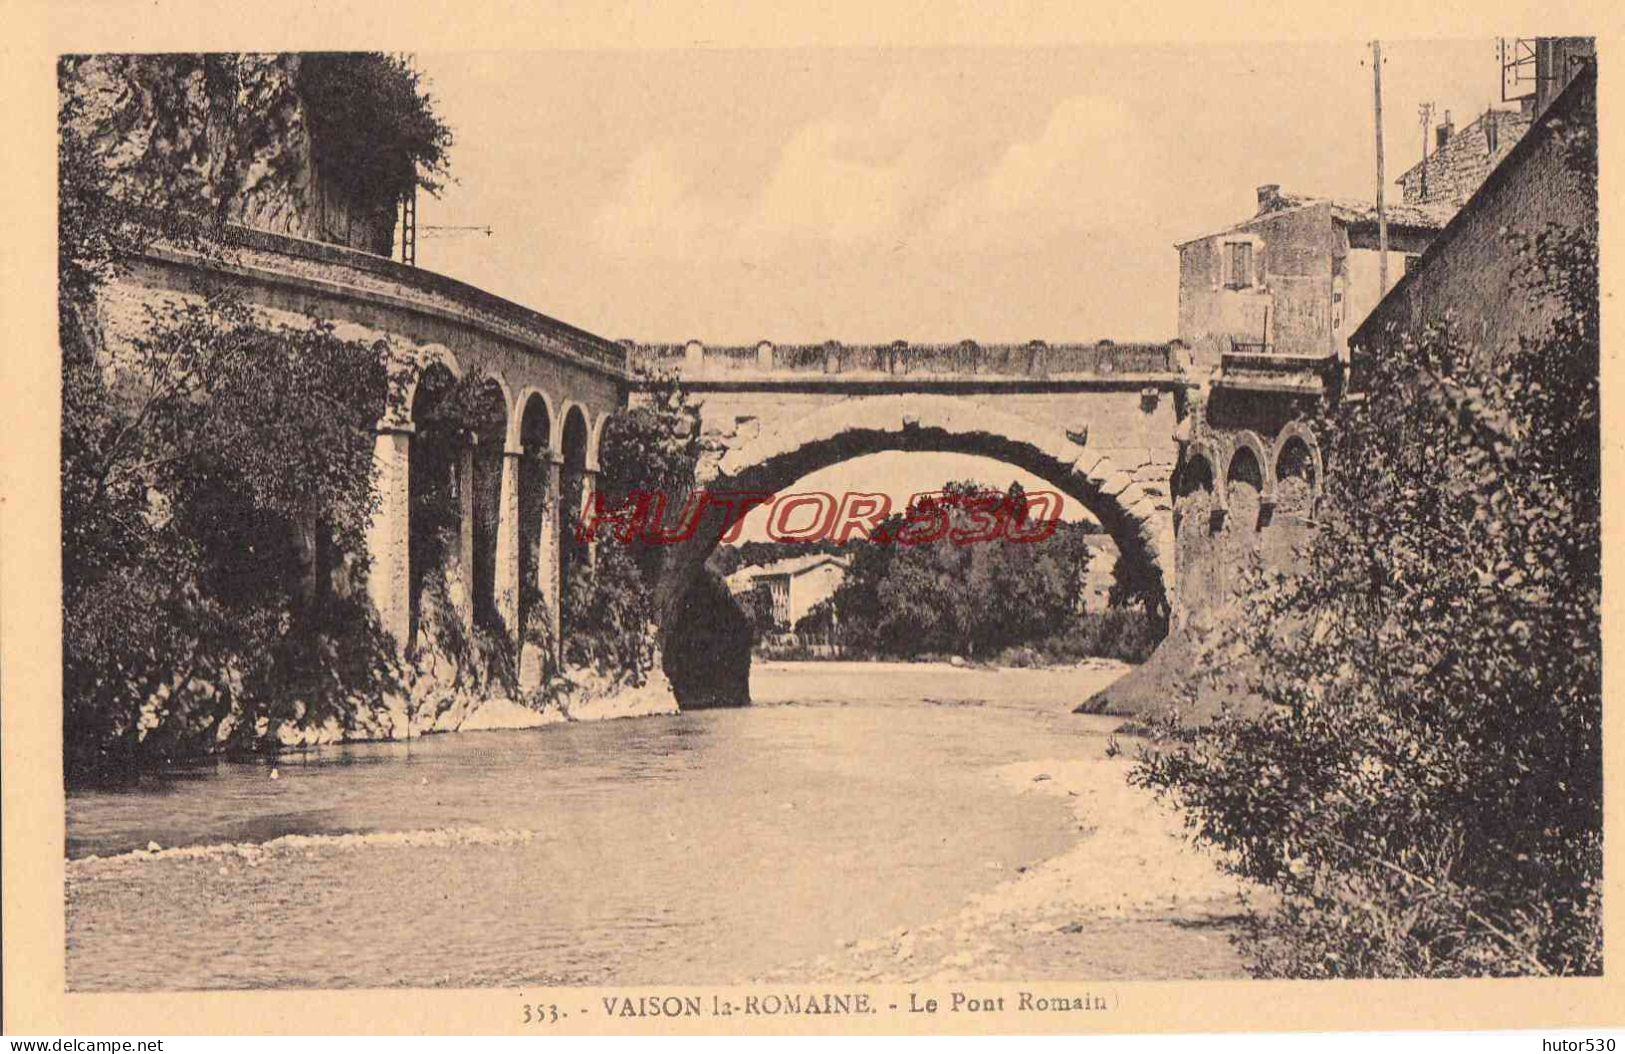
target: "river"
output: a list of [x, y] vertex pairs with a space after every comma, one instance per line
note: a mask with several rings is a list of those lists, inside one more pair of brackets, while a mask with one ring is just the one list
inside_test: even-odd
[[[219, 763], [153, 778], [135, 789], [74, 792], [68, 797], [68, 979], [71, 990], [677, 983], [733, 983], [789, 972], [882, 977], [875, 953], [890, 967], [898, 934], [921, 933], [1099, 834], [1079, 816], [1075, 780], [1111, 797], [1122, 779], [1099, 780], [1113, 719], [1074, 715], [1068, 710], [1115, 671], [964, 670], [945, 666], [766, 664], [754, 671], [752, 708], [433, 736], [402, 743], [353, 744], [259, 763]], [[1199, 940], [1207, 960], [1174, 947], [1148, 973], [1234, 974], [1236, 965], [1200, 921], [1176, 931], [1161, 911], [1161, 930], [1188, 944]], [[988, 952], [1020, 975], [1020, 951]], [[941, 931], [944, 962], [955, 939]]]

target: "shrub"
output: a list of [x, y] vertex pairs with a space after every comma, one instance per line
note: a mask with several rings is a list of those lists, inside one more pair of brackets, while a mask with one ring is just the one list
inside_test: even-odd
[[1060, 631], [1029, 644], [1008, 649], [999, 655], [998, 664], [1017, 666], [1039, 666], [1076, 663], [1089, 658], [1107, 658], [1132, 663], [1144, 662], [1161, 642], [1162, 616], [1137, 607], [1113, 608], [1069, 616]]
[[652, 593], [627, 546], [611, 543], [598, 545], [595, 558], [577, 571], [563, 600], [564, 620], [570, 630], [563, 644], [566, 664], [591, 669], [638, 687], [643, 684], [654, 665], [656, 650]]
[[[568, 627], [564, 655], [567, 664], [587, 666], [638, 686], [644, 683], [657, 653], [654, 595], [667, 548], [601, 537], [593, 561], [581, 560], [562, 599], [564, 624]], [[599, 494], [607, 516], [634, 506], [642, 495], [665, 495], [665, 523], [674, 521], [694, 486], [700, 451], [698, 413], [672, 375], [653, 376], [639, 403], [613, 413], [604, 427], [600, 450]], [[580, 503], [565, 495], [566, 509], [577, 509]], [[571, 515], [564, 528], [573, 535], [577, 524]]]
[[1256, 575], [1250, 609], [1225, 630], [1224, 648], [1249, 650], [1259, 659], [1251, 687], [1272, 709], [1252, 720], [1227, 708], [1209, 728], [1176, 732], [1141, 760], [1136, 778], [1183, 803], [1198, 837], [1224, 850], [1231, 868], [1280, 894], [1280, 909], [1253, 917], [1250, 940], [1258, 973], [1279, 976], [1437, 976], [1596, 973], [1601, 970], [1601, 577], [1596, 231], [1594, 220], [1512, 242], [1522, 261], [1518, 290], [1555, 319], [1499, 362], [1446, 326], [1397, 335], [1370, 357], [1366, 399], [1342, 401], [1317, 425], [1329, 439], [1325, 513], [1301, 578]]
[[212, 749], [218, 740], [254, 748], [281, 723], [351, 725], [359, 706], [378, 705], [398, 685], [392, 645], [354, 590], [354, 575], [365, 570], [361, 539], [376, 499], [371, 478], [373, 426], [391, 394], [383, 348], [337, 339], [326, 325], [300, 329], [263, 325], [231, 298], [219, 297], [153, 312], [149, 329], [131, 341], [116, 374], [104, 374], [90, 342], [65, 342], [62, 486], [64, 562], [64, 731], [70, 776], [95, 776], [157, 759]]

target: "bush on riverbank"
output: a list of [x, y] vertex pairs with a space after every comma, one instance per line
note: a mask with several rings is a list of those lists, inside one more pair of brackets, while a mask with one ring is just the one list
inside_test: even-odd
[[[614, 412], [605, 424], [600, 451], [598, 538], [594, 559], [578, 569], [562, 599], [566, 665], [582, 666], [635, 688], [643, 685], [660, 658], [654, 595], [669, 547], [649, 544], [639, 535], [617, 538], [613, 524], [618, 513], [633, 510], [649, 495], [662, 496], [661, 523], [670, 528], [695, 486], [700, 447], [697, 411], [673, 376], [652, 377], [640, 403]], [[579, 503], [567, 503], [564, 529], [573, 536], [580, 526]]]
[[[294, 327], [271, 323], [232, 296], [210, 290], [133, 315], [142, 298], [111, 284], [156, 241], [212, 256], [230, 251], [219, 224], [253, 214], [238, 178], [250, 169], [263, 177], [252, 200], [304, 207], [281, 177], [300, 168], [301, 139], [285, 133], [295, 106], [282, 57], [195, 55], [63, 58], [58, 67], [58, 308], [62, 383], [63, 721], [65, 773], [70, 782], [121, 776], [152, 763], [218, 749], [275, 749], [283, 728], [352, 730], [401, 691], [404, 668], [363, 594], [363, 536], [377, 502], [371, 473], [376, 421], [403, 396], [384, 345], [340, 339], [329, 324]], [[380, 54], [323, 57], [321, 84], [365, 101], [388, 97], [355, 149], [395, 159], [391, 190], [436, 186], [450, 141], [415, 73]]]
[[[1253, 917], [1250, 946], [1260, 975], [1297, 977], [1599, 974], [1602, 882], [1599, 369], [1596, 226], [1591, 223], [1549, 228], [1512, 246], [1522, 259], [1519, 294], [1551, 307], [1552, 322], [1499, 362], [1446, 326], [1396, 335], [1369, 357], [1365, 400], [1341, 402], [1315, 427], [1329, 439], [1323, 520], [1299, 579], [1256, 574], [1245, 615], [1219, 630], [1223, 647], [1257, 657], [1247, 688], [1271, 708], [1257, 718], [1227, 707], [1207, 726], [1192, 731], [1170, 722], [1159, 749], [1142, 757], [1136, 778], [1181, 802], [1198, 836], [1226, 852], [1231, 869], [1280, 893], [1280, 909]], [[1587, 129], [1575, 129], [1573, 159], [1595, 196], [1595, 149]]]
[[994, 661], [996, 665], [1023, 667], [1072, 665], [1089, 658], [1105, 658], [1136, 664], [1146, 661], [1156, 649], [1161, 638], [1157, 620], [1140, 608], [1109, 608], [1103, 611], [1089, 612], [1074, 616], [1062, 631], [1031, 644], [1005, 648]]

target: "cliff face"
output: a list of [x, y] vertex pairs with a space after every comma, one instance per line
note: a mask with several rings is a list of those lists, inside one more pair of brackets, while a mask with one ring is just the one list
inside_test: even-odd
[[116, 192], [126, 200], [289, 235], [340, 244], [385, 255], [390, 254], [397, 207], [392, 196], [345, 193], [324, 177], [314, 159], [305, 103], [298, 91], [301, 56], [289, 54], [175, 54], [167, 55], [99, 55], [64, 59], [60, 84], [66, 119], [73, 121], [114, 179]]

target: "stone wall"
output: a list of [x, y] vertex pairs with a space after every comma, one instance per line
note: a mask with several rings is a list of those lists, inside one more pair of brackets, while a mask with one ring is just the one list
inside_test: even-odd
[[1521, 262], [1510, 239], [1515, 236], [1534, 237], [1552, 223], [1596, 222], [1597, 202], [1588, 183], [1573, 170], [1564, 127], [1595, 122], [1595, 72], [1587, 72], [1576, 79], [1539, 120], [1500, 167], [1495, 170], [1417, 264], [1354, 334], [1356, 379], [1361, 355], [1377, 353], [1388, 335], [1448, 322], [1458, 336], [1491, 358], [1503, 357], [1523, 336], [1543, 331], [1553, 320], [1553, 305], [1517, 292], [1517, 272]]
[[983, 344], [968, 340], [947, 344], [892, 342], [888, 344], [847, 344], [833, 340], [819, 344], [777, 344], [765, 340], [753, 345], [708, 345], [696, 340], [681, 344], [622, 342], [637, 365], [656, 370], [671, 370], [686, 379], [777, 380], [825, 375], [858, 378], [912, 377], [921, 379], [1106, 377], [1160, 375], [1174, 368], [1171, 346], [1163, 343], [1069, 342], [1052, 344], [1036, 340], [1021, 344]]
[[[149, 310], [199, 299], [207, 288], [230, 288], [265, 323], [299, 328], [321, 321], [332, 323], [339, 337], [386, 345], [394, 368], [414, 387], [427, 369], [441, 365], [455, 375], [479, 370], [492, 380], [491, 428], [480, 431], [478, 448], [461, 451], [454, 469], [462, 482], [462, 543], [445, 560], [451, 605], [465, 621], [480, 611], [489, 625], [518, 635], [521, 573], [533, 575], [551, 624], [558, 626], [559, 465], [567, 448], [562, 426], [567, 418], [587, 422], [574, 468], [597, 469], [596, 444], [604, 419], [625, 404], [627, 380], [622, 349], [607, 341], [439, 275], [346, 248], [229, 227], [226, 243], [207, 247], [154, 246], [101, 291], [97, 311], [110, 369], [120, 368], [131, 342], [151, 324]], [[413, 467], [424, 455], [407, 408], [380, 421], [374, 452], [374, 475], [380, 501], [366, 539], [370, 564], [364, 584], [385, 625], [403, 645], [411, 638], [414, 606], [411, 529]], [[431, 669], [390, 712], [362, 716], [358, 736], [396, 736], [458, 727], [494, 702], [508, 722], [523, 706], [490, 689], [452, 686]], [[339, 735], [337, 728], [288, 730], [286, 742], [321, 741]], [[596, 689], [570, 697], [578, 703], [605, 693]], [[522, 480], [529, 480], [531, 495], [521, 495]], [[521, 538], [530, 548], [521, 562]]]

